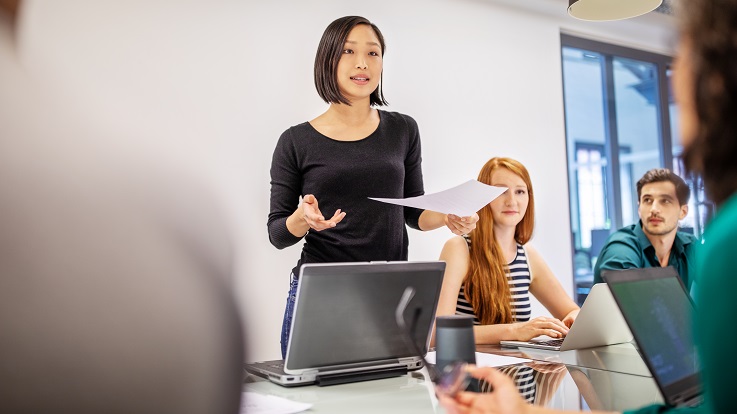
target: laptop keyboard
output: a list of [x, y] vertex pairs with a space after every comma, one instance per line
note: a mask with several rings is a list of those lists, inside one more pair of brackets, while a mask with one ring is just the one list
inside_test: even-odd
[[549, 339], [551, 340], [537, 341], [531, 342], [529, 343], [536, 344], [544, 345], [549, 346], [560, 347], [562, 344], [564, 339]]
[[284, 367], [284, 363], [282, 362], [277, 362], [279, 363], [274, 363], [268, 364], [269, 367], [279, 369], [283, 369]]

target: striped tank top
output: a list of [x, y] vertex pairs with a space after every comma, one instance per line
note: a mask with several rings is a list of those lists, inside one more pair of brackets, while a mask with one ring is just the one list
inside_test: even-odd
[[[523, 365], [509, 365], [511, 366], [500, 367], [499, 370], [513, 380], [519, 393], [526, 402], [534, 405], [536, 396], [537, 386], [535, 379], [536, 371], [531, 367]], [[488, 393], [493, 391], [493, 387], [485, 381], [480, 381], [480, 392], [484, 392]]]
[[[537, 405], [546, 405], [556, 395], [560, 385], [560, 381], [567, 371], [564, 365], [558, 364], [544, 363], [548, 369], [544, 371], [535, 369], [529, 366], [523, 365], [512, 365], [498, 368], [501, 372], [505, 374], [513, 380], [519, 393], [527, 403]], [[480, 381], [480, 392], [484, 393], [493, 392], [493, 387], [485, 381]]]
[[[517, 254], [514, 260], [507, 265], [507, 280], [510, 288], [511, 298], [511, 306], [514, 318], [514, 322], [524, 322], [529, 320], [531, 315], [531, 307], [529, 293], [529, 288], [531, 281], [531, 275], [525, 249], [522, 245], [517, 244]], [[455, 315], [469, 315], [474, 316], [474, 325], [480, 325], [480, 322], [471, 305], [467, 300], [465, 296], [464, 286], [462, 285], [459, 291]], [[470, 249], [470, 238], [465, 237]]]

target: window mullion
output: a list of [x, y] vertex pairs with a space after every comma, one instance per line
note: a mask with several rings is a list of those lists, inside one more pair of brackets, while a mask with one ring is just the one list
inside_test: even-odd
[[622, 227], [621, 194], [619, 148], [619, 144], [617, 124], [616, 101], [614, 80], [613, 59], [613, 55], [604, 55], [604, 59], [602, 71], [602, 81], [604, 101], [605, 121], [605, 136], [606, 140], [605, 151], [607, 162], [606, 170], [607, 186], [607, 208], [610, 219], [611, 219], [610, 228], [616, 229]]
[[668, 76], [667, 77], [668, 66], [667, 62], [657, 62], [658, 74], [658, 95], [660, 104], [658, 106], [658, 118], [660, 121], [660, 140], [662, 165], [673, 171], [673, 156], [672, 133], [670, 125], [670, 110]]

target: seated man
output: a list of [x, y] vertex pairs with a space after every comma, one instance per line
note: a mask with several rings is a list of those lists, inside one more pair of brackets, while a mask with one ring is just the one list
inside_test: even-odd
[[687, 216], [690, 191], [686, 183], [678, 176], [667, 169], [651, 169], [637, 183], [639, 222], [616, 231], [607, 240], [598, 257], [594, 270], [594, 283], [602, 283], [601, 270], [618, 270], [630, 268], [660, 267], [673, 266], [680, 276], [687, 289], [691, 288], [692, 281], [689, 272], [697, 239], [694, 235], [678, 231], [678, 222]]

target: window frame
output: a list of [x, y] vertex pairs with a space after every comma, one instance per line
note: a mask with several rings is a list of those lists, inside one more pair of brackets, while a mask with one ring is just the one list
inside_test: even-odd
[[[561, 33], [561, 54], [564, 47], [570, 47], [590, 51], [601, 55], [604, 59], [604, 64], [602, 68], [605, 121], [605, 156], [610, 167], [606, 169], [607, 193], [616, 195], [617, 199], [621, 199], [621, 181], [618, 172], [620, 168], [618, 149], [619, 145], [616, 108], [613, 101], [615, 84], [614, 79], [613, 62], [615, 57], [630, 59], [656, 64], [658, 79], [658, 138], [661, 155], [660, 164], [666, 168], [673, 170], [673, 162], [672, 133], [670, 125], [669, 98], [669, 89], [667, 72], [671, 67], [673, 58], [665, 55], [601, 42]], [[612, 228], [620, 228], [628, 223], [623, 223], [621, 207], [620, 203], [607, 203], [609, 209], [608, 213], [612, 220]], [[569, 165], [572, 160], [568, 159]], [[566, 130], [566, 140], [568, 135]]]
[[[660, 153], [659, 165], [652, 167], [663, 167], [672, 170], [674, 162], [670, 110], [670, 88], [668, 74], [674, 58], [666, 55], [602, 42], [561, 33], [561, 72], [564, 101], [566, 92], [565, 77], [565, 61], [563, 57], [564, 48], [573, 48], [594, 53], [601, 57], [602, 94], [604, 115], [604, 156], [606, 160], [605, 173], [605, 194], [612, 195], [612, 200], [606, 200], [607, 215], [610, 219], [610, 233], [631, 223], [623, 223], [622, 191], [619, 137], [617, 127], [617, 116], [615, 96], [614, 58], [622, 58], [654, 64], [657, 74], [657, 136]], [[588, 294], [588, 288], [580, 284], [581, 279], [574, 273], [573, 284], [577, 296], [576, 300], [580, 305]], [[576, 269], [576, 254], [578, 250], [575, 235], [573, 234], [572, 253], [573, 269]], [[566, 155], [569, 175], [571, 174], [570, 165], [576, 162], [575, 155], [566, 150]], [[569, 212], [573, 217], [573, 201], [570, 196], [573, 189], [568, 188]], [[566, 146], [568, 149], [569, 131], [568, 120], [565, 116], [565, 128]], [[571, 217], [571, 225], [580, 218], [580, 212], [578, 218]], [[568, 177], [568, 186], [572, 184], [571, 177]], [[568, 110], [564, 103], [564, 111]]]

